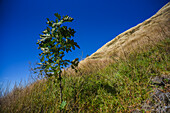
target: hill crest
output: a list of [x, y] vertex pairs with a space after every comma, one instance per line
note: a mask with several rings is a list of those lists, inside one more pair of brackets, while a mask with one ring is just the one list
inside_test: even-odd
[[123, 56], [124, 56], [124, 53], [127, 53], [131, 51], [140, 46], [151, 43], [160, 41], [161, 40], [166, 37], [169, 37], [170, 35], [170, 2], [168, 2], [165, 6], [160, 9], [157, 13], [150, 18], [139, 24], [134, 27], [131, 28], [120, 34], [100, 48], [94, 53], [81, 62], [82, 63], [88, 60], [100, 60], [109, 59], [114, 57], [114, 59], [118, 59]]

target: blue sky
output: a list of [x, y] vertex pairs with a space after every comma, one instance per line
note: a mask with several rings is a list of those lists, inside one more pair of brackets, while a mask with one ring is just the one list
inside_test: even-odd
[[66, 56], [69, 59], [73, 59], [76, 57], [85, 57], [86, 55], [90, 55], [106, 43], [111, 40], [117, 35], [149, 18], [158, 11], [161, 7], [165, 5], [169, 0], [0, 0], [0, 32], [1, 36], [0, 39], [1, 45], [0, 43], [1, 52], [0, 57], [1, 61], [0, 66], [0, 84], [5, 83], [8, 81], [11, 81], [12, 86], [16, 80], [17, 83], [22, 79], [26, 80], [30, 74], [29, 70], [30, 68], [29, 61], [33, 64], [39, 61], [38, 56], [40, 52], [37, 48], [39, 46], [35, 44], [39, 38], [39, 34], [46, 28], [46, 18], [54, 19], [54, 13], [58, 13], [62, 15], [68, 15], [74, 18], [74, 21], [71, 23], [65, 24], [75, 29], [76, 33], [74, 39], [79, 45], [81, 49], [77, 49], [73, 52]]

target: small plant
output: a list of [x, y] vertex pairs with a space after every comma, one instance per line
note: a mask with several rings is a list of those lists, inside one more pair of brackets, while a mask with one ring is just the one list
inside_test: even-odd
[[[50, 21], [47, 17], [47, 21], [48, 27], [42, 32], [44, 33], [40, 35], [40, 38], [42, 39], [38, 40], [37, 44], [40, 46], [37, 48], [42, 50], [42, 52], [43, 53], [39, 54], [41, 63], [38, 63], [39, 66], [35, 69], [39, 69], [41, 73], [44, 72], [46, 77], [48, 78], [55, 77], [54, 83], [56, 79], [58, 79], [60, 83], [60, 101], [63, 109], [63, 104], [64, 106], [66, 101], [63, 101], [62, 92], [62, 79], [61, 72], [62, 74], [62, 69], [67, 66], [71, 63], [71, 66], [74, 70], [77, 65], [79, 64], [78, 58], [72, 61], [63, 58], [67, 52], [68, 53], [70, 51], [75, 50], [75, 46], [76, 47], [80, 48], [78, 44], [71, 38], [74, 37], [75, 32], [74, 29], [70, 28], [67, 28], [67, 26], [62, 26], [63, 23], [68, 22], [72, 22], [73, 20], [74, 19], [68, 16], [67, 15], [62, 18], [61, 17], [58, 13], [55, 13], [56, 19], [54, 23], [54, 21]], [[64, 102], [64, 104], [62, 103]]]

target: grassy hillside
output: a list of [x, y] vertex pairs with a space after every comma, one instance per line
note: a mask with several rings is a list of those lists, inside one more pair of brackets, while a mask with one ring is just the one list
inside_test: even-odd
[[[153, 45], [147, 45], [144, 47], [140, 47], [131, 53], [123, 59], [120, 59], [109, 64], [108, 66], [100, 68], [98, 65], [105, 65], [103, 61], [98, 64], [93, 64], [95, 71], [90, 71], [88, 65], [76, 73], [69, 74], [65, 72], [62, 79], [63, 85], [63, 93], [64, 103], [60, 106], [59, 94], [59, 90], [58, 81], [54, 82], [53, 78], [39, 80], [31, 85], [26, 86], [25, 88], [19, 87], [14, 88], [12, 92], [0, 97], [0, 112], [5, 113], [11, 113], [32, 112], [36, 113], [43, 112], [50, 112], [48, 113], [59, 112], [61, 108], [63, 112], [101, 112], [111, 112], [109, 113], [118, 112], [131, 112], [137, 109], [141, 109], [144, 102], [151, 96], [150, 93], [154, 91], [155, 86], [152, 83], [152, 79], [156, 76], [169, 75], [170, 71], [169, 63], [170, 57], [170, 49], [169, 47], [170, 43], [170, 39], [168, 38], [158, 43]], [[163, 86], [162, 90], [166, 91], [167, 87]], [[95, 66], [95, 65], [97, 66], [97, 70]]]

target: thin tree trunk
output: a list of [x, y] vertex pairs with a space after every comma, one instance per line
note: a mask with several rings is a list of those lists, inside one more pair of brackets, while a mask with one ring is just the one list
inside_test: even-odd
[[[62, 90], [62, 81], [61, 72], [59, 73], [59, 77], [60, 85], [59, 83], [60, 87], [60, 105], [61, 105], [63, 100], [62, 97], [63, 97]], [[62, 113], [62, 109], [60, 107], [60, 113]]]
[[62, 99], [63, 96], [62, 91], [62, 83], [61, 78], [62, 80], [61, 75], [61, 73], [59, 73], [60, 86], [60, 102], [62, 103], [63, 100]]

